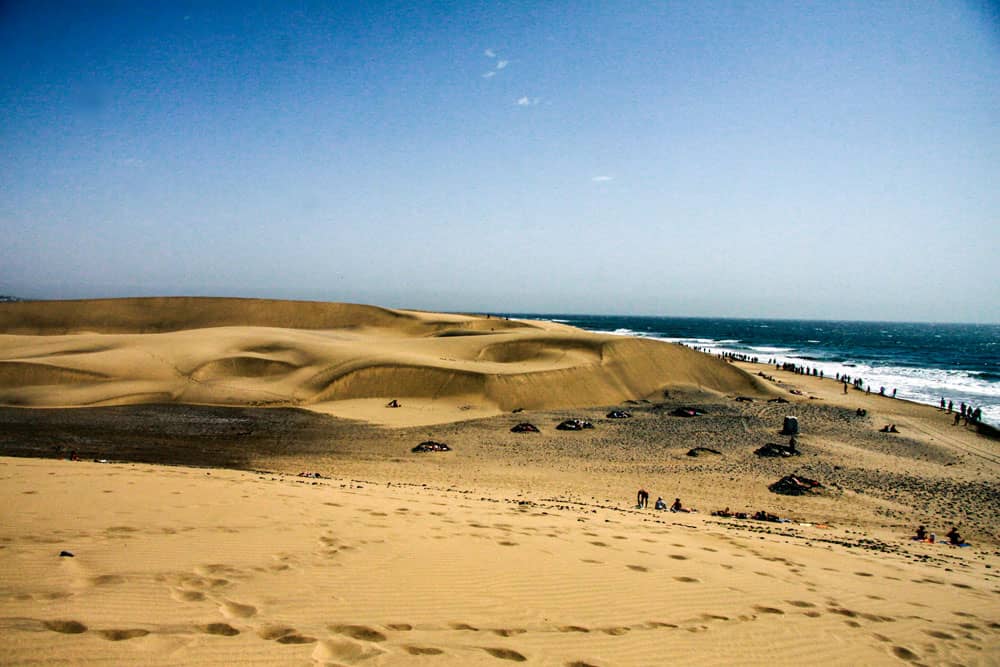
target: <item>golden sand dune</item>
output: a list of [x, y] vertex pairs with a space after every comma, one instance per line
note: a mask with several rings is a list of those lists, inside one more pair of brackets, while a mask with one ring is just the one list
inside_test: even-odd
[[[491, 415], [517, 408], [538, 409], [615, 404], [652, 395], [666, 387], [690, 387], [709, 392], [762, 394], [769, 391], [754, 377], [722, 361], [662, 342], [589, 333], [550, 322], [514, 321], [490, 317], [395, 310], [360, 305], [242, 299], [154, 298], [12, 303], [0, 307], [0, 404], [33, 407], [86, 406], [160, 402], [224, 405], [295, 406], [368, 421], [404, 425], [451, 421]], [[398, 410], [384, 407], [393, 398], [403, 405]]]

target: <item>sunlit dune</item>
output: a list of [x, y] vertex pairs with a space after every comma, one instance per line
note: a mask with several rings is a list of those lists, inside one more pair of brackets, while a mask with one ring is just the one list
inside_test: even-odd
[[[0, 306], [0, 404], [29, 407], [101, 406], [156, 402], [241, 406], [294, 406], [349, 418], [395, 425], [456, 421], [514, 410], [603, 405], [644, 398], [669, 387], [693, 387], [708, 392], [761, 394], [767, 391], [757, 379], [731, 365], [678, 346], [655, 341], [584, 332], [557, 323], [509, 320], [495, 317], [396, 310], [350, 304], [211, 298], [155, 298], [13, 303]], [[384, 406], [394, 399], [401, 405], [393, 410]]]

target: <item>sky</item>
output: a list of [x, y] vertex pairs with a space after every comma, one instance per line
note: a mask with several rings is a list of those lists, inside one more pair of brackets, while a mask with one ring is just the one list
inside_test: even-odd
[[8, 2], [0, 5], [0, 293], [29, 298], [204, 295], [330, 300], [448, 311], [570, 313], [974, 322], [1000, 322], [1000, 10], [991, 2], [442, 2], [426, 3]]

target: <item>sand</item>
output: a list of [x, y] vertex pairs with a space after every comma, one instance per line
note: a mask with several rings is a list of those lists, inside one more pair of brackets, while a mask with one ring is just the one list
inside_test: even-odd
[[[0, 311], [0, 455], [0, 664], [504, 664], [517, 661], [551, 665], [754, 664], [1000, 664], [999, 457], [996, 443], [934, 408], [842, 389], [837, 383], [752, 364], [730, 364], [674, 345], [579, 332], [558, 325], [326, 304], [197, 299], [34, 304], [31, 311]], [[786, 443], [777, 433], [786, 414], [800, 417], [799, 457], [761, 459], [752, 451], [767, 442]], [[791, 472], [823, 482], [821, 494], [790, 497], [770, 493], [767, 485]], [[639, 486], [669, 501], [678, 496], [700, 512], [685, 515], [634, 508]], [[973, 544], [969, 549], [908, 540], [917, 522], [942, 535], [954, 523]], [[734, 511], [768, 510], [789, 520], [785, 524], [715, 517], [709, 511], [728, 506]], [[452, 452], [414, 455], [410, 448], [427, 438], [447, 443]], [[591, 420], [595, 429], [566, 433], [553, 427], [570, 416]], [[672, 415], [673, 409], [695, 406], [708, 413], [691, 419]], [[521, 420], [538, 425], [537, 435], [509, 432]], [[611, 408], [630, 410], [632, 419], [607, 419]], [[282, 398], [259, 399], [263, 386]], [[720, 452], [687, 456], [697, 446]], [[894, 422], [900, 434], [878, 432]]]
[[[524, 409], [602, 405], [646, 396], [668, 386], [689, 386], [762, 395], [768, 390], [759, 380], [722, 362], [678, 346], [665, 346], [654, 341], [587, 333], [551, 322], [522, 322], [486, 317], [390, 310], [368, 306], [241, 299], [159, 298], [0, 304], [0, 405], [33, 407], [88, 406], [164, 403], [268, 407], [293, 406], [343, 417], [396, 426], [448, 422]], [[393, 398], [403, 405], [398, 411], [383, 409]]]

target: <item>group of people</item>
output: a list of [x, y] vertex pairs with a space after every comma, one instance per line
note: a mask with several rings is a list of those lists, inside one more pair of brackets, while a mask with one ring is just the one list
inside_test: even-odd
[[776, 368], [797, 374], [810, 376], [824, 378], [825, 374], [823, 370], [815, 367], [800, 366], [791, 362], [776, 363], [775, 364]]
[[961, 402], [958, 412], [954, 410], [954, 403], [949, 399], [946, 404], [946, 399], [942, 396], [940, 404], [941, 409], [946, 410], [948, 414], [955, 413], [954, 425], [958, 425], [963, 419], [966, 424], [973, 423], [978, 423], [982, 417], [982, 411], [980, 407], [973, 408], [971, 405], [967, 405], [965, 402]]
[[[928, 533], [924, 525], [919, 525], [915, 532], [915, 535], [912, 540], [930, 543], [936, 543], [936, 533]], [[962, 537], [958, 531], [956, 526], [952, 526], [951, 530], [946, 535], [949, 544], [961, 547], [966, 546], [970, 546]]]
[[[672, 512], [680, 512], [684, 513], [697, 512], [697, 509], [684, 507], [679, 497], [674, 499], [676, 500], [668, 507], [662, 496], [657, 498], [654, 505], [654, 509], [662, 511], [668, 510]], [[637, 509], [644, 509], [648, 507], [649, 493], [644, 489], [639, 489], [637, 496]]]

